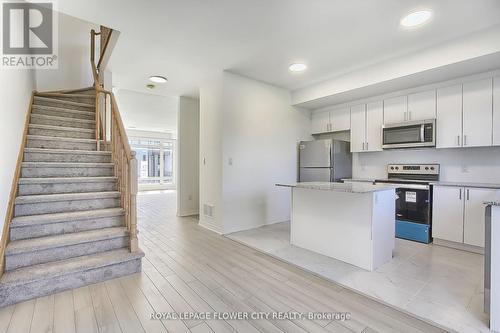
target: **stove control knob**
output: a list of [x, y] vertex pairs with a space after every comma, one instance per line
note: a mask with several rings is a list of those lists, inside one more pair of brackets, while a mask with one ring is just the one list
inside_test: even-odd
[[431, 170], [434, 170], [436, 168], [432, 167], [431, 166]]
[[394, 168], [395, 167], [391, 166], [391, 170], [394, 170]]
[[399, 167], [396, 166], [395, 169], [398, 170], [399, 170]]
[[425, 167], [425, 170], [429, 170], [429, 167]]

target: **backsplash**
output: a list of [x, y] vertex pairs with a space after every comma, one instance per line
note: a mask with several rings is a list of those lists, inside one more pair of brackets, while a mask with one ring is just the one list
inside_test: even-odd
[[440, 176], [440, 181], [463, 182], [473, 182], [500, 183], [500, 147], [482, 147], [476, 148], [436, 149], [389, 150], [381, 152], [365, 153], [353, 153], [353, 178], [385, 178], [387, 174], [386, 168], [387, 164], [396, 163], [406, 164], [417, 163], [437, 163], [441, 165]]

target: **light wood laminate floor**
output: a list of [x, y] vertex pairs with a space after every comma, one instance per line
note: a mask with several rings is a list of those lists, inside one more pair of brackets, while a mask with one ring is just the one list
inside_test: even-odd
[[[280, 261], [200, 227], [195, 218], [176, 218], [175, 213], [175, 192], [139, 194], [139, 231], [140, 245], [145, 254], [142, 273], [28, 301], [0, 309], [0, 332], [53, 332], [62, 333], [83, 332], [265, 332], [442, 332], [439, 329]], [[352, 319], [344, 321], [333, 321], [320, 319], [260, 320], [152, 320], [149, 315], [153, 312], [163, 313], [182, 312], [228, 312], [232, 311], [272, 313], [277, 312], [349, 312]]]

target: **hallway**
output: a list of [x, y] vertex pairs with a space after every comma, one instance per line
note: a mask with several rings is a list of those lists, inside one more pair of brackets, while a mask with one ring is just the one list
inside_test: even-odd
[[[434, 327], [319, 278], [200, 227], [195, 218], [179, 218], [175, 216], [175, 191], [141, 193], [138, 197], [138, 212], [140, 247], [146, 253], [142, 273], [24, 302], [0, 310], [0, 333], [9, 332], [162, 332], [384, 332], [439, 332]], [[228, 312], [232, 311], [268, 313], [277, 312], [334, 312], [349, 313], [351, 319], [342, 321], [315, 318], [311, 320], [292, 318], [285, 320], [268, 319], [248, 320], [201, 320], [195, 317], [182, 320], [151, 320], [151, 313], [181, 313]]]

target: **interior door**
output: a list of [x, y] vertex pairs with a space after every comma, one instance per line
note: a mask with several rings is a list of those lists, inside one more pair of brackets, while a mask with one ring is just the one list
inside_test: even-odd
[[463, 229], [464, 195], [464, 189], [461, 187], [434, 186], [433, 191], [433, 203], [432, 236], [439, 239], [461, 243], [463, 242], [464, 228]]
[[366, 114], [365, 110], [366, 106], [365, 104], [355, 106], [351, 107], [351, 130], [350, 134], [351, 142], [350, 146], [351, 148], [351, 152], [363, 152], [366, 140], [365, 133], [366, 135]]
[[314, 141], [304, 141], [299, 144], [300, 166], [301, 168], [308, 167], [331, 167], [331, 150], [332, 140], [316, 140]]
[[383, 115], [383, 101], [378, 101], [366, 104], [366, 142], [365, 151], [382, 151], [382, 137]]
[[464, 243], [475, 246], [484, 247], [485, 231], [485, 206], [483, 203], [487, 201], [494, 201], [500, 199], [500, 191], [491, 189], [466, 188], [465, 191], [464, 238]]

